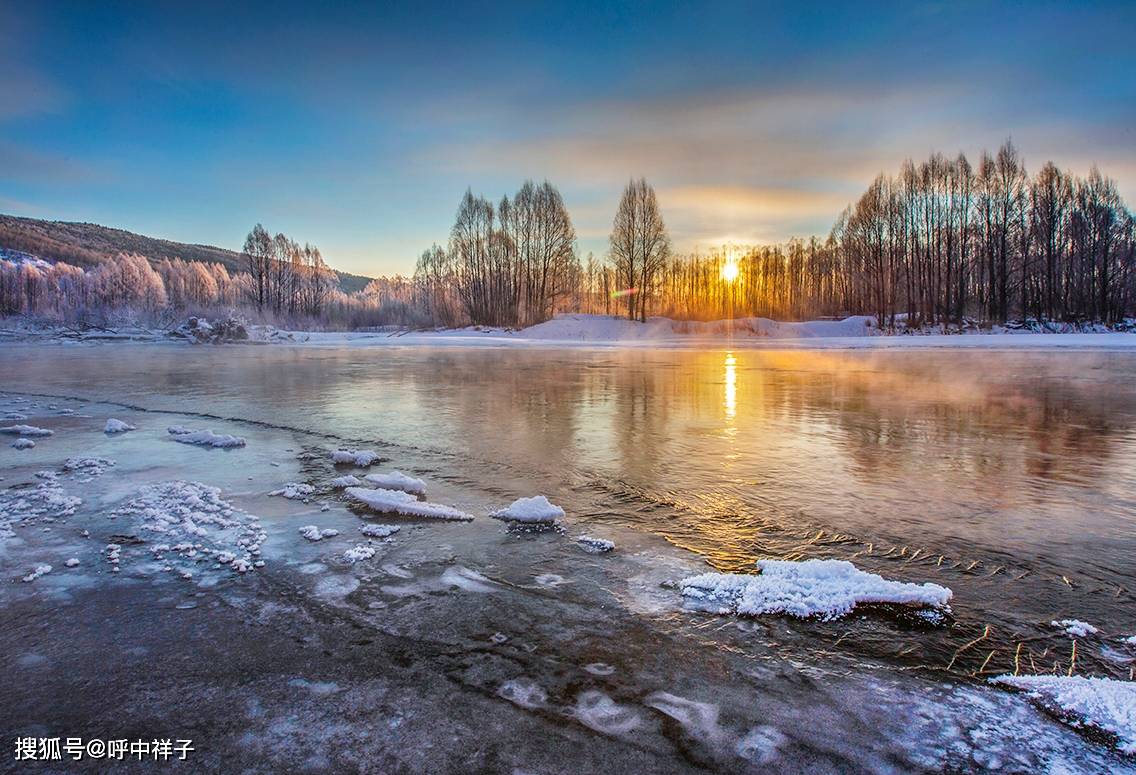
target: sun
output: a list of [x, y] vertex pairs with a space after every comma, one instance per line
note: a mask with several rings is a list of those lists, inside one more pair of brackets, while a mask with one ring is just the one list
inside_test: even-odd
[[739, 274], [739, 268], [737, 263], [733, 261], [728, 261], [721, 267], [721, 276], [724, 281], [731, 283], [736, 280]]

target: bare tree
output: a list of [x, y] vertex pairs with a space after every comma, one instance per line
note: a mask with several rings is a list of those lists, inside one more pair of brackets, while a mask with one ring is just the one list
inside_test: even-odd
[[627, 292], [627, 318], [645, 321], [648, 302], [654, 289], [654, 284], [670, 253], [670, 243], [654, 190], [644, 179], [629, 181], [625, 188], [614, 221], [610, 241], [610, 251], [619, 282]]

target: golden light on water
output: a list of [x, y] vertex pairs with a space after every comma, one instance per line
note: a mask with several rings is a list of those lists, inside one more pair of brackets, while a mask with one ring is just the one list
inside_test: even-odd
[[727, 353], [725, 360], [724, 389], [724, 406], [726, 417], [731, 420], [735, 417], [737, 405], [737, 387], [736, 360], [732, 353]]

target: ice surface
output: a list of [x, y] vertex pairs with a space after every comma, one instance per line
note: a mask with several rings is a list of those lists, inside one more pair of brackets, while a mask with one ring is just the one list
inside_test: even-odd
[[314, 525], [307, 525], [298, 529], [298, 532], [306, 539], [313, 542], [323, 540], [321, 539], [337, 536], [340, 532], [335, 529], [321, 529]]
[[359, 467], [368, 467], [381, 458], [377, 453], [371, 450], [356, 450], [341, 449], [330, 452], [330, 459], [336, 464], [347, 464]]
[[400, 527], [393, 525], [387, 525], [381, 524], [369, 523], [360, 526], [360, 532], [364, 535], [370, 537], [385, 538], [390, 536], [399, 531]]
[[1136, 754], [1136, 682], [1077, 676], [1063, 676], [1047, 675], [1025, 676], [1002, 675], [990, 679], [991, 683], [1009, 687], [1025, 692], [1033, 702], [1048, 711], [1068, 721], [1074, 726], [1088, 726], [1116, 735], [1119, 750], [1127, 754]]
[[136, 430], [136, 426], [130, 424], [115, 418], [111, 418], [106, 421], [104, 429], [105, 434], [116, 434]]
[[606, 553], [611, 551], [615, 548], [615, 544], [610, 540], [584, 535], [576, 539], [577, 543], [586, 551], [590, 553]]
[[914, 584], [886, 580], [879, 576], [861, 571], [849, 562], [833, 560], [781, 561], [763, 560], [757, 563], [760, 571], [757, 575], [708, 573], [684, 579], [680, 585], [687, 608], [715, 613], [755, 616], [763, 614], [780, 613], [802, 618], [815, 616], [827, 620], [839, 618], [851, 612], [857, 604], [870, 603], [945, 608], [953, 595], [949, 589], [932, 583]]
[[547, 692], [534, 681], [527, 678], [520, 678], [505, 682], [499, 687], [497, 694], [503, 698], [521, 707], [531, 709], [543, 706], [547, 700]]
[[176, 442], [194, 445], [221, 448], [245, 447], [246, 439], [229, 435], [216, 434], [211, 430], [195, 431], [184, 426], [174, 425], [167, 429]]
[[304, 499], [312, 495], [315, 491], [314, 486], [302, 483], [289, 482], [279, 489], [269, 492], [269, 496], [281, 496], [287, 499]]
[[368, 474], [364, 477], [366, 481], [381, 488], [391, 490], [398, 490], [418, 496], [426, 496], [426, 485], [423, 480], [408, 476], [396, 470], [383, 474]]
[[35, 446], [35, 442], [28, 438], [24, 437], [19, 437], [10, 446], [18, 450], [34, 448]]
[[0, 433], [11, 435], [41, 437], [45, 437], [54, 435], [54, 431], [33, 426], [21, 424], [10, 426], [0, 427]]
[[1068, 634], [1077, 637], [1086, 637], [1099, 632], [1098, 628], [1092, 625], [1082, 621], [1074, 619], [1065, 619], [1057, 621], [1050, 621], [1051, 626], [1063, 629]]
[[564, 510], [560, 507], [553, 504], [543, 494], [531, 497], [523, 497], [516, 500], [506, 508], [490, 513], [492, 517], [503, 520], [527, 523], [551, 523], [565, 516]]
[[359, 487], [349, 487], [345, 491], [348, 497], [363, 504], [380, 513], [394, 513], [406, 516], [465, 521], [472, 520], [473, 516], [450, 506], [418, 501], [415, 496], [401, 491], [382, 489], [371, 489]]
[[344, 489], [348, 487], [359, 486], [363, 485], [363, 481], [352, 475], [347, 475], [330, 480], [331, 487], [338, 489]]

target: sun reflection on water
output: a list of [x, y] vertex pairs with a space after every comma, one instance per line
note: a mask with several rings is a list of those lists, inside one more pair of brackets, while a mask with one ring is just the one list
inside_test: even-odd
[[724, 381], [724, 405], [726, 418], [731, 421], [735, 418], [737, 406], [737, 387], [736, 360], [731, 351], [726, 354], [724, 365], [725, 366]]

